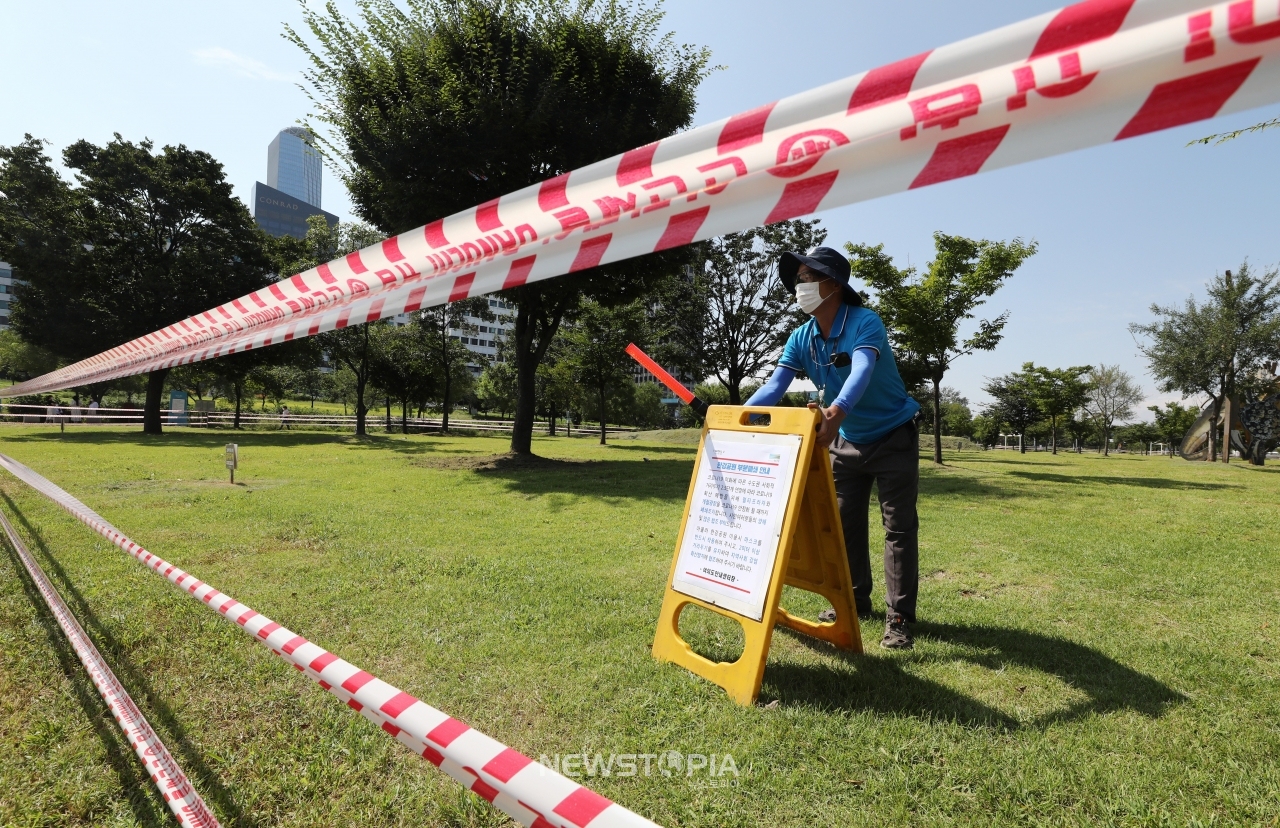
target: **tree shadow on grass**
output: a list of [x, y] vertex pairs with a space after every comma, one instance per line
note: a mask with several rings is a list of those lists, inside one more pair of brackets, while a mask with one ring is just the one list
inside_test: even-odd
[[[1016, 460], [1010, 459], [968, 455], [963, 457], [959, 458], [967, 463], [1000, 464], [1026, 466], [1028, 461], [1020, 459]], [[1045, 460], [1036, 462], [1035, 466], [1069, 466], [1073, 464]], [[1029, 458], [1034, 453], [1028, 452]], [[944, 460], [946, 456], [944, 451]]]
[[282, 447], [333, 444], [348, 444], [355, 441], [353, 435], [329, 432], [286, 431], [282, 432], [217, 430], [192, 430], [168, 430], [162, 435], [145, 435], [138, 431], [99, 430], [41, 433], [8, 434], [0, 431], [0, 442], [109, 446], [175, 447], [222, 450], [227, 443], [234, 442], [246, 446], [263, 446]]
[[158, 809], [153, 800], [146, 795], [150, 781], [119, 728], [114, 725], [111, 710], [99, 694], [15, 551], [5, 538], [3, 544], [23, 590], [34, 609], [37, 622], [42, 629], [74, 697], [104, 749], [107, 763], [116, 775], [121, 793], [128, 803], [134, 818], [141, 826], [168, 826], [170, 817]]
[[[31, 545], [38, 549], [42, 564], [78, 621], [92, 639], [121, 683], [134, 699], [195, 786], [221, 812], [225, 826], [255, 826], [261, 824], [258, 819], [246, 815], [198, 750], [168, 704], [156, 694], [146, 676], [127, 655], [127, 651], [102, 624], [49, 550], [39, 530], [28, 521], [7, 494], [0, 493], [3, 500], [24, 530]], [[138, 765], [134, 757], [126, 757], [118, 746], [113, 748], [100, 716], [105, 707], [90, 684], [89, 694], [97, 704], [87, 704], [82, 698], [81, 706], [92, 721], [110, 756], [116, 755], [136, 773]], [[88, 678], [61, 630], [49, 630], [49, 635], [60, 649], [59, 658], [63, 660], [63, 649], [70, 659], [71, 671], [64, 670], [69, 676], [74, 674], [88, 682]], [[144, 773], [138, 783], [113, 758], [112, 763], [127, 792], [151, 784]], [[29, 593], [38, 611], [56, 628], [55, 622], [34, 585], [30, 584]], [[168, 825], [168, 815], [163, 815], [160, 821], [139, 819], [144, 824]], [[9, 550], [17, 566], [26, 575], [14, 552]], [[131, 806], [138, 810], [133, 800], [141, 798], [129, 793]]]
[[932, 497], [958, 495], [964, 498], [1002, 498], [1023, 497], [1035, 494], [1025, 489], [1004, 485], [996, 478], [957, 474], [942, 474], [927, 469], [919, 478], [918, 491], [921, 496]]
[[1157, 489], [1213, 491], [1214, 490], [1243, 488], [1239, 484], [1178, 480], [1161, 478], [1083, 475], [1075, 476], [1024, 471], [1009, 471], [1009, 475], [1025, 479], [1045, 482], [1073, 484], [1096, 483], [1107, 485], [1118, 485]]
[[698, 450], [696, 446], [667, 445], [665, 444], [627, 445], [619, 443], [611, 443], [606, 447], [611, 450], [620, 450], [644, 454], [675, 454], [691, 456], [697, 455]]
[[[860, 656], [838, 651], [824, 643], [783, 628], [778, 628], [805, 646], [838, 663], [821, 665], [771, 664], [765, 670], [766, 691], [783, 703], [849, 710], [867, 710], [886, 715], [906, 715], [959, 723], [970, 727], [1039, 728], [1092, 715], [1126, 710], [1155, 718], [1186, 697], [1157, 680], [1120, 663], [1098, 651], [1072, 641], [1013, 628], [922, 623], [914, 627], [918, 644], [933, 638], [953, 645], [944, 653], [914, 651], [895, 656]], [[1088, 698], [1028, 720], [1019, 720], [991, 706], [905, 669], [908, 664], [950, 663], [961, 660], [996, 672], [1013, 665], [1056, 677]]]
[[646, 462], [607, 460], [568, 460], [507, 454], [491, 458], [473, 467], [476, 473], [504, 481], [510, 490], [527, 495], [568, 494], [601, 499], [652, 499], [682, 501], [687, 494], [692, 467], [691, 460], [675, 459], [657, 459]]

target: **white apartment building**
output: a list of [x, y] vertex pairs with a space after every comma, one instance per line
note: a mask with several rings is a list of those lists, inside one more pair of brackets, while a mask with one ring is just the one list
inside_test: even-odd
[[[464, 321], [466, 329], [451, 329], [447, 332], [451, 338], [458, 340], [477, 356], [476, 360], [468, 364], [468, 369], [477, 377], [483, 372], [484, 366], [496, 358], [499, 345], [510, 335], [514, 328], [516, 312], [515, 305], [491, 295], [488, 299], [490, 310], [496, 318], [491, 322], [467, 315]], [[393, 325], [407, 325], [411, 320], [409, 314], [400, 314], [391, 319]]]
[[484, 365], [496, 358], [498, 347], [514, 330], [516, 311], [515, 305], [491, 295], [488, 300], [491, 313], [495, 315], [495, 320], [491, 322], [468, 316], [465, 321], [468, 330], [452, 329], [448, 332], [450, 336], [461, 341], [469, 350], [480, 358], [467, 366], [476, 377], [482, 373]]

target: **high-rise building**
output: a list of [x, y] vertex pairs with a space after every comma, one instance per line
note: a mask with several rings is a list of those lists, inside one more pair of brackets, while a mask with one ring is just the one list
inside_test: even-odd
[[12, 298], [14, 281], [12, 268], [8, 263], [0, 262], [0, 330], [7, 330], [9, 327], [10, 305]]
[[251, 198], [251, 211], [258, 225], [274, 236], [290, 235], [302, 239], [308, 230], [307, 219], [313, 215], [323, 215], [330, 226], [337, 224], [338, 217], [321, 209], [321, 188], [322, 164], [319, 154], [311, 142], [311, 134], [300, 127], [291, 127], [279, 132], [268, 148], [268, 166], [267, 183], [255, 182]]
[[322, 160], [319, 153], [312, 143], [312, 134], [300, 127], [289, 127], [279, 132], [268, 147], [268, 162], [267, 185], [317, 208], [321, 207]]

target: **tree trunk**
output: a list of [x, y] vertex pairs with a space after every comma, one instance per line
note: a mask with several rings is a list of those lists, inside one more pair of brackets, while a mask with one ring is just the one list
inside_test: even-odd
[[1223, 432], [1222, 455], [1224, 464], [1229, 464], [1231, 451], [1231, 424], [1234, 414], [1232, 401], [1229, 395], [1225, 397], [1223, 408]]
[[1209, 425], [1208, 438], [1209, 443], [1206, 458], [1206, 462], [1216, 462], [1217, 458], [1217, 437], [1218, 421], [1221, 411], [1221, 402], [1217, 397], [1213, 397], [1211, 421]]
[[556, 436], [556, 428], [557, 412], [555, 403], [553, 402], [550, 407], [549, 422], [549, 436], [552, 437]]
[[606, 396], [606, 390], [603, 384], [599, 388], [599, 401], [600, 407], [599, 411], [600, 423], [600, 445], [606, 445], [606, 414], [605, 410]]
[[451, 405], [451, 378], [452, 374], [450, 364], [446, 357], [444, 364], [445, 370], [443, 381], [442, 410], [442, 433], [447, 433], [449, 429], [449, 416]]
[[143, 433], [158, 435], [163, 434], [161, 411], [161, 398], [164, 388], [164, 383], [170, 368], [154, 370], [148, 373], [143, 425]]
[[384, 399], [386, 415], [385, 419], [386, 423], [386, 432], [389, 436], [392, 432], [391, 419], [391, 405], [389, 395], [384, 395]]
[[1019, 433], [1019, 447], [1021, 455], [1026, 453], [1025, 444], [1025, 433]]
[[1109, 427], [1104, 427], [1103, 432], [1103, 449], [1104, 457], [1109, 457], [1110, 432]]
[[1056, 438], [1057, 434], [1056, 415], [1051, 417], [1051, 434], [1052, 454], [1057, 455], [1057, 445]]
[[933, 414], [934, 448], [934, 460], [935, 464], [942, 465], [942, 454], [940, 438], [941, 434], [940, 386], [941, 377], [936, 377], [932, 379], [933, 389]]
[[243, 382], [237, 383], [233, 382], [233, 389], [235, 396], [235, 413], [233, 421], [233, 428], [237, 430], [241, 429], [241, 417], [243, 390]]
[[367, 436], [366, 423], [366, 419], [368, 411], [365, 400], [365, 395], [367, 380], [364, 374], [362, 373], [357, 375], [356, 380], [356, 386], [357, 396], [355, 404], [356, 427], [355, 436]]
[[402, 434], [408, 435], [407, 415], [408, 400], [404, 398], [401, 403]]

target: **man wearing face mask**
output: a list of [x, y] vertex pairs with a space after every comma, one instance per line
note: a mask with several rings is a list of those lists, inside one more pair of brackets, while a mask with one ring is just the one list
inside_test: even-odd
[[[861, 296], [850, 286], [850, 262], [833, 248], [819, 247], [804, 255], [788, 252], [779, 257], [779, 276], [811, 318], [790, 335], [772, 378], [747, 401], [747, 405], [775, 406], [801, 370], [818, 386], [821, 402], [809, 405], [822, 411], [818, 442], [829, 449], [858, 614], [865, 617], [871, 613], [872, 574], [869, 555], [868, 508], [872, 483], [877, 484], [885, 533], [886, 631], [880, 646], [890, 649], [908, 649], [914, 644], [909, 624], [915, 622], [918, 587], [918, 437], [914, 418], [921, 407], [907, 394], [890, 348], [885, 327], [876, 313], [862, 306]], [[819, 615], [822, 621], [834, 620], [834, 609]]]

